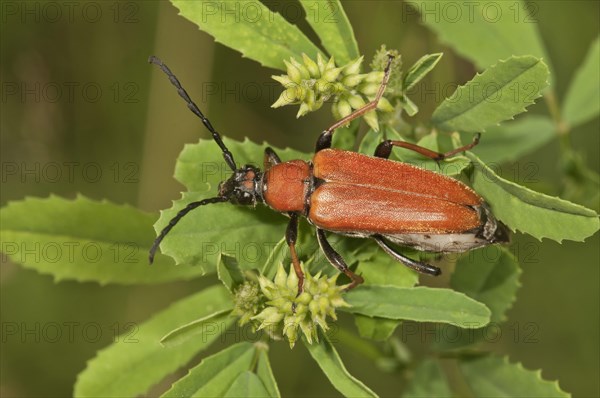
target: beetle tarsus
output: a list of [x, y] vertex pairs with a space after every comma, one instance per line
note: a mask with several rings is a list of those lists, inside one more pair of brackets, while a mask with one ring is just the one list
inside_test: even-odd
[[373, 238], [383, 250], [395, 259], [410, 268], [422, 273], [434, 276], [439, 276], [442, 272], [440, 268], [420, 261], [414, 260], [396, 251], [380, 236], [373, 236]]
[[343, 290], [347, 291], [353, 289], [364, 282], [364, 278], [360, 275], [353, 273], [352, 272], [353, 277], [350, 278], [352, 278], [352, 282]]
[[476, 146], [479, 142], [481, 135], [481, 133], [476, 133], [473, 138], [473, 140], [471, 143], [455, 149], [451, 151], [441, 154], [439, 154], [443, 156], [441, 160], [451, 157], [464, 152], [471, 149]]

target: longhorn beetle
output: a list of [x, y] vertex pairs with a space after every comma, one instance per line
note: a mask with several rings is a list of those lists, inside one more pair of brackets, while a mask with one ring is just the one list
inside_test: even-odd
[[285, 235], [295, 272], [298, 277], [298, 292], [302, 291], [304, 277], [296, 250], [296, 243], [299, 217], [303, 216], [315, 227], [318, 242], [328, 261], [352, 280], [347, 289], [352, 289], [363, 282], [363, 278], [352, 271], [327, 240], [325, 231], [354, 237], [371, 238], [387, 253], [395, 259], [418, 272], [436, 276], [442, 273], [439, 268], [410, 258], [396, 251], [389, 242], [432, 252], [460, 252], [491, 244], [508, 242], [509, 230], [494, 217], [484, 200], [469, 187], [455, 179], [405, 163], [388, 160], [393, 147], [406, 148], [437, 161], [445, 159], [472, 148], [479, 142], [480, 134], [476, 134], [472, 143], [446, 153], [438, 153], [418, 145], [402, 141], [385, 140], [378, 145], [373, 157], [358, 153], [331, 148], [332, 136], [337, 128], [376, 108], [389, 80], [393, 56], [389, 55], [381, 84], [374, 100], [338, 121], [319, 135], [312, 161], [294, 160], [283, 162], [271, 148], [267, 147], [264, 153], [264, 172], [251, 165], [237, 166], [232, 155], [213, 126], [191, 99], [171, 70], [158, 58], [151, 56], [148, 61], [158, 66], [168, 77], [191, 111], [200, 118], [221, 150], [226, 163], [233, 172], [232, 176], [218, 185], [218, 196], [190, 203], [178, 213], [160, 233], [149, 251], [150, 264], [162, 240], [185, 215], [197, 207], [222, 202], [244, 205], [262, 203], [290, 217]]

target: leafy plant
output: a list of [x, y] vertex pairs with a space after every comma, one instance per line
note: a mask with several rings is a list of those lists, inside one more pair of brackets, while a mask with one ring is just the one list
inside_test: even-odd
[[[348, 239], [337, 242], [347, 261], [362, 273], [367, 283], [343, 295], [336, 271], [319, 256], [309, 229], [301, 224], [299, 246], [308, 281], [305, 294], [295, 297], [296, 275], [290, 270], [281, 217], [264, 208], [208, 207], [185, 218], [164, 241], [154, 266], [145, 266], [145, 256], [153, 240], [152, 216], [130, 207], [85, 199], [67, 200], [52, 196], [46, 199], [27, 198], [1, 209], [3, 240], [17, 243], [3, 246], [6, 254], [22, 265], [54, 276], [56, 280], [96, 281], [102, 284], [158, 283], [195, 278], [216, 273], [221, 283], [177, 302], [139, 326], [138, 345], [119, 341], [99, 352], [77, 379], [75, 396], [138, 396], [191, 360], [236, 323], [250, 325], [259, 342], [240, 342], [205, 358], [165, 392], [164, 396], [281, 396], [269, 364], [268, 348], [272, 340], [286, 338], [292, 345], [299, 339], [335, 388], [345, 396], [377, 396], [347, 371], [327, 332], [337, 310], [352, 314], [360, 337], [338, 329], [337, 339], [383, 357], [382, 351], [393, 352], [384, 368], [400, 371], [414, 369], [404, 396], [569, 396], [554, 382], [544, 381], [539, 373], [477, 348], [480, 339], [432, 344], [426, 357], [415, 360], [392, 334], [402, 321], [437, 322], [476, 332], [481, 336], [491, 322], [503, 322], [516, 297], [521, 270], [515, 257], [505, 248], [495, 248], [499, 254], [490, 259], [483, 248], [456, 258], [449, 288], [419, 286], [415, 272], [399, 265], [370, 242]], [[484, 161], [510, 161], [556, 137], [562, 142], [564, 170], [564, 195], [578, 199], [581, 185], [597, 193], [598, 176], [583, 167], [568, 140], [571, 129], [600, 113], [598, 97], [598, 39], [593, 45], [560, 108], [550, 78], [546, 53], [534, 24], [508, 22], [492, 23], [479, 18], [473, 24], [429, 24], [443, 40], [483, 70], [434, 110], [429, 126], [409, 126], [406, 118], [419, 112], [408, 93], [436, 66], [443, 54], [426, 54], [403, 73], [399, 56], [393, 65], [392, 78], [379, 110], [364, 116], [370, 130], [359, 140], [358, 123], [348, 127], [354, 140], [347, 145], [369, 154], [382, 138], [409, 140], [439, 152], [459, 147], [464, 133], [485, 132], [477, 151], [482, 159], [470, 152], [438, 164], [409, 153], [394, 153], [392, 158], [468, 179], [491, 206], [495, 215], [512, 229], [541, 239], [582, 241], [599, 230], [596, 212], [562, 199], [538, 193], [500, 177]], [[339, 0], [328, 2], [341, 16], [330, 23], [307, 18], [322, 43], [312, 43], [301, 30], [257, 1], [237, 1], [273, 18], [248, 21], [221, 20], [211, 7], [223, 7], [225, 3], [172, 0], [182, 15], [221, 42], [263, 65], [284, 72], [274, 77], [285, 89], [273, 107], [299, 104], [298, 117], [330, 103], [334, 117], [343, 117], [373, 98], [380, 82], [388, 49], [377, 52], [368, 73], [361, 73], [363, 59]], [[222, 165], [222, 159], [211, 139], [186, 146], [177, 161], [175, 176], [188, 190], [153, 226], [159, 232], [185, 204], [207, 197], [223, 178], [219, 173], [208, 173], [197, 165]], [[85, 257], [66, 262], [28, 261], [21, 248], [34, 242], [61, 242], [80, 245], [102, 244], [102, 257], [92, 263]], [[220, 249], [229, 241], [269, 243], [269, 247], [253, 259], [226, 257]], [[240, 163], [257, 162], [267, 145], [223, 139]], [[542, 95], [551, 117], [526, 115], [509, 122]], [[288, 149], [277, 149], [283, 159], [311, 159], [311, 154]], [[468, 389], [448, 383], [447, 366], [459, 373]], [[312, 1], [300, 0], [308, 16]], [[409, 2], [419, 9], [429, 2]]]

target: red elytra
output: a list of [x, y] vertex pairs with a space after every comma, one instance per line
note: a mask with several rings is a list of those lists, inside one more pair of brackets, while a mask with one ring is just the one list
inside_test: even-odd
[[[468, 230], [479, 226], [479, 220], [472, 208], [466, 207], [480, 205], [482, 200], [474, 191], [456, 180], [404, 163], [377, 158], [351, 152], [328, 149], [318, 152], [314, 158], [314, 176], [324, 182], [312, 193], [309, 217], [315, 224], [325, 229], [337, 232], [350, 232], [354, 230], [360, 230], [374, 234], [398, 234], [420, 232], [448, 233]], [[356, 196], [355, 191], [360, 189], [360, 194]]]
[[491, 244], [508, 242], [509, 230], [494, 217], [484, 200], [469, 187], [455, 179], [405, 163], [388, 160], [394, 146], [412, 150], [432, 159], [441, 160], [474, 147], [479, 141], [478, 133], [472, 143], [443, 154], [407, 142], [386, 140], [379, 144], [373, 156], [331, 148], [331, 138], [335, 129], [376, 108], [389, 79], [392, 57], [390, 56], [380, 88], [374, 100], [337, 122], [319, 136], [313, 161], [294, 160], [282, 162], [272, 148], [265, 148], [264, 171], [250, 165], [237, 167], [232, 155], [223, 142], [220, 136], [192, 100], [168, 67], [155, 57], [150, 57], [150, 62], [159, 66], [168, 76], [192, 112], [200, 118], [222, 150], [225, 161], [232, 170], [234, 175], [219, 185], [218, 196], [189, 204], [177, 214], [161, 232], [150, 249], [150, 263], [161, 241], [188, 212], [202, 205], [227, 201], [239, 205], [254, 205], [262, 203], [290, 217], [286, 234], [294, 268], [299, 280], [298, 289], [302, 291], [304, 277], [296, 251], [298, 219], [302, 215], [315, 226], [320, 246], [330, 263], [351, 279], [350, 289], [363, 282], [363, 278], [353, 272], [328, 242], [324, 231], [375, 240], [385, 252], [404, 264], [420, 272], [438, 276], [442, 271], [437, 267], [412, 259], [400, 253], [389, 242], [433, 252], [459, 252]]

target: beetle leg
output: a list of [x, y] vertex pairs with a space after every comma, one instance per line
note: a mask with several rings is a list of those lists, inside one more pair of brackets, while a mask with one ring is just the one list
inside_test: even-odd
[[480, 139], [481, 133], [477, 133], [474, 137], [473, 141], [469, 144], [445, 153], [439, 153], [412, 143], [401, 141], [385, 140], [378, 145], [373, 156], [388, 159], [394, 146], [405, 148], [437, 161], [443, 160], [470, 149], [477, 145]]
[[268, 147], [266, 147], [264, 153], [264, 159], [263, 163], [264, 167], [264, 171], [266, 171], [271, 168], [271, 167], [280, 163], [281, 163], [281, 160], [277, 154], [272, 148]]
[[378, 91], [375, 97], [372, 101], [336, 122], [330, 127], [322, 132], [317, 141], [315, 152], [331, 147], [332, 136], [334, 131], [338, 128], [363, 115], [367, 112], [376, 108], [384, 92], [389, 80], [391, 67], [391, 64], [394, 58], [392, 55], [388, 54], [388, 62], [384, 70], [384, 76]]
[[351, 271], [340, 254], [336, 252], [334, 248], [330, 245], [326, 238], [324, 230], [317, 228], [317, 236], [319, 244], [325, 255], [330, 263], [340, 271], [347, 275], [353, 282], [345, 289], [349, 290], [364, 282], [364, 279], [360, 276]]
[[298, 228], [298, 213], [289, 213], [290, 217], [286, 232], [286, 241], [290, 249], [291, 257], [295, 272], [298, 278], [298, 291], [297, 295], [301, 294], [303, 290], [304, 275], [302, 270], [300, 264], [297, 254], [295, 245], [297, 240]]
[[441, 274], [441, 269], [432, 265], [409, 258], [400, 253], [396, 252], [382, 237], [378, 236], [373, 236], [373, 238], [385, 252], [395, 259], [408, 267], [413, 269], [421, 273], [437, 276]]

